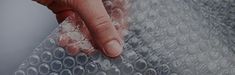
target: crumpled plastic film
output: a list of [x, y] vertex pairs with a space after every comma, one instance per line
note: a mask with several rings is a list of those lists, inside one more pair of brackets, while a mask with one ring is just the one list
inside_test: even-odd
[[[129, 14], [126, 21], [128, 22], [128, 34], [124, 38], [125, 42], [124, 47], [124, 51], [120, 57], [113, 59], [106, 57], [99, 50], [95, 50], [87, 37], [80, 32], [79, 29], [72, 30], [74, 25], [71, 23], [70, 18], [66, 19], [58, 28], [37, 47], [33, 51], [32, 55], [27, 58], [19, 67], [19, 68], [15, 73], [15, 75], [235, 75], [235, 59], [234, 50], [235, 48], [234, 32], [233, 26], [234, 22], [234, 0], [218, 0], [214, 1], [210, 0], [142, 0], [130, 0], [129, 3], [131, 3], [129, 10]], [[82, 51], [74, 55], [69, 54], [67, 48], [60, 47], [64, 45], [58, 43], [59, 35], [68, 33], [71, 36], [80, 38], [74, 38], [77, 46], [73, 47], [71, 49], [77, 49], [77, 47]], [[222, 11], [221, 7], [226, 8], [230, 11]], [[61, 31], [61, 29], [65, 29], [66, 31]]]

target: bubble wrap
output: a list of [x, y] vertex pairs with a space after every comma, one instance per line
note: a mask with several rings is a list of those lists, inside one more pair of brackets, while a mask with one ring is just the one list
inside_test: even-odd
[[[235, 17], [235, 1], [233, 0], [130, 0], [129, 16], [127, 20], [129, 24], [128, 34], [125, 37], [124, 51], [120, 57], [113, 59], [108, 58], [102, 54], [99, 50], [96, 50], [92, 53], [88, 55], [82, 52], [80, 52], [74, 56], [71, 56], [66, 49], [59, 46], [57, 41], [59, 33], [58, 32], [61, 26], [71, 24], [67, 18], [62, 24], [38, 46], [34, 50], [32, 54], [22, 63], [14, 74], [17, 75], [235, 75], [235, 58], [234, 54], [235, 50], [235, 35], [234, 31]], [[76, 35], [84, 40], [78, 39], [80, 41], [86, 41], [80, 45], [82, 49], [95, 50], [88, 41], [82, 35]]]

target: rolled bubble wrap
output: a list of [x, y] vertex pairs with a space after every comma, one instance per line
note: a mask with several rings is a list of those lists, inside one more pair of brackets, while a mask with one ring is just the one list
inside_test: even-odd
[[[22, 63], [14, 74], [17, 75], [235, 75], [235, 33], [234, 31], [235, 1], [233, 0], [160, 0], [129, 0], [129, 4], [127, 4], [129, 14], [127, 18], [122, 17], [117, 21], [112, 17], [114, 25], [117, 24], [122, 24], [123, 20], [128, 23], [128, 31], [124, 28], [119, 31], [121, 35], [124, 35], [124, 41], [125, 41], [123, 53], [118, 58], [109, 58], [103, 55], [101, 51], [93, 47], [88, 36], [87, 38], [82, 32], [84, 31], [75, 26], [77, 25], [70, 20], [74, 18], [68, 18], [57, 27], [39, 46], [35, 48], [32, 54]], [[113, 15], [119, 15], [125, 9], [118, 9], [117, 13]], [[112, 5], [113, 0], [109, 1], [105, 0], [107, 5]], [[70, 49], [79, 49], [77, 53]], [[112, 11], [108, 11], [110, 15], [112, 15]], [[117, 29], [121, 26], [116, 25]], [[71, 40], [66, 40], [67, 37]], [[119, 0], [122, 1], [126, 0]]]

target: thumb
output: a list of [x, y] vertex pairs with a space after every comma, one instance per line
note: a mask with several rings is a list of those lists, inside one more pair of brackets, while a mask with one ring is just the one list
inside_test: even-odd
[[122, 44], [123, 42], [117, 31], [114, 26], [113, 26], [110, 18], [108, 14], [105, 9], [104, 4], [103, 6], [102, 0], [59, 0], [63, 3], [64, 3], [69, 6], [80, 14], [92, 36], [94, 40], [95, 40], [99, 47], [103, 49], [103, 51], [107, 56], [112, 57], [116, 57], [120, 55], [123, 49], [121, 48], [123, 48]]

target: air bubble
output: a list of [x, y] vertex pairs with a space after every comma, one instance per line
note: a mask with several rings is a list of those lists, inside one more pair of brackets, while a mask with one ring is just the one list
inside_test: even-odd
[[186, 25], [182, 25], [178, 26], [179, 33], [180, 31], [182, 34], [186, 34], [190, 31], [189, 30]]
[[137, 72], [132, 75], [143, 75], [141, 73]]
[[164, 45], [166, 49], [175, 49], [179, 46], [178, 45], [176, 42], [176, 38], [170, 38], [172, 39], [168, 39], [164, 41]]
[[63, 69], [60, 73], [60, 75], [72, 75], [71, 71], [68, 69]]
[[123, 53], [123, 57], [128, 59], [128, 61], [133, 61], [138, 59], [138, 54], [134, 51], [130, 50], [128, 51], [124, 51]]
[[147, 64], [145, 60], [141, 59], [139, 59], [135, 62], [134, 66], [136, 70], [141, 71], [145, 70], [147, 68]]
[[44, 62], [48, 62], [52, 60], [52, 56], [51, 52], [47, 51], [46, 51], [42, 53], [41, 56], [41, 60]]
[[29, 61], [30, 65], [36, 65], [40, 63], [40, 59], [39, 56], [35, 55], [33, 55], [29, 57]]
[[120, 65], [123, 61], [124, 63], [124, 59], [125, 60], [123, 56], [120, 56], [114, 59], [111, 59], [110, 62], [116, 65]]
[[233, 74], [235, 74], [235, 67], [234, 67], [230, 69], [230, 73]]
[[172, 64], [174, 68], [178, 68], [184, 66], [182, 61], [180, 60], [176, 60], [172, 62]]
[[106, 70], [110, 69], [111, 65], [111, 62], [107, 59], [103, 59], [105, 60], [100, 60], [99, 65], [100, 69], [105, 70]]
[[57, 72], [61, 70], [62, 68], [62, 62], [58, 60], [53, 60], [55, 61], [52, 61], [50, 65], [52, 70]]
[[33, 67], [29, 67], [27, 70], [27, 75], [38, 75], [38, 73], [37, 69]]
[[225, 57], [224, 57], [221, 59], [217, 60], [217, 62], [218, 62], [220, 66], [225, 68], [230, 66], [231, 63], [229, 61], [225, 59]]
[[79, 53], [76, 57], [76, 62], [81, 65], [86, 64], [88, 61], [88, 56], [84, 53]]
[[[147, 69], [144, 73], [144, 75], [157, 75], [157, 72], [152, 68]], [[162, 75], [162, 74], [161, 73], [161, 75]], [[164, 74], [163, 73], [163, 75], [164, 75]], [[167, 74], [166, 73], [166, 75], [167, 75]]]
[[[132, 48], [137, 48], [139, 44], [141, 41], [140, 39], [136, 37], [131, 37], [133, 38], [129, 39], [129, 46]], [[137, 30], [139, 31], [135, 30], [135, 34], [137, 35], [141, 34], [141, 30]]]
[[176, 73], [172, 73], [169, 75], [179, 75]]
[[103, 54], [99, 51], [98, 51], [94, 52], [94, 53], [91, 57], [91, 59], [95, 61], [100, 59], [101, 58], [101, 54]]
[[121, 73], [119, 69], [115, 66], [112, 66], [112, 68], [106, 72], [108, 72], [108, 75], [121, 75]]
[[209, 71], [214, 72], [216, 72], [218, 68], [218, 65], [216, 63], [212, 63], [212, 62], [207, 65]]
[[35, 50], [34, 48], [32, 52], [36, 54], [42, 52], [44, 50], [41, 48], [35, 48]]
[[141, 22], [140, 23], [144, 21], [145, 21], [146, 18], [144, 14], [137, 14], [135, 18], [137, 22]]
[[40, 65], [39, 66], [39, 72], [40, 74], [44, 74], [44, 75], [49, 73], [50, 69], [49, 65], [44, 63]]
[[182, 73], [182, 75], [194, 75], [192, 71], [188, 69], [185, 69]]
[[25, 75], [25, 72], [21, 70], [19, 70], [15, 72], [15, 75]]
[[170, 69], [168, 65], [166, 64], [162, 64], [159, 68], [161, 74], [166, 75], [169, 73]]
[[199, 47], [201, 51], [205, 51], [210, 50], [210, 47], [207, 42], [201, 42], [200, 44], [199, 42]]
[[177, 38], [177, 43], [180, 45], [184, 45], [182, 46], [187, 45], [188, 41], [186, 36], [184, 35], [180, 36], [182, 37]]
[[175, 31], [177, 31], [175, 27], [169, 27], [167, 30], [167, 35], [171, 37], [178, 35], [177, 34], [177, 32]]
[[223, 69], [217, 73], [219, 74], [217, 75], [233, 75], [235, 74], [230, 74], [230, 73], [229, 69]]
[[102, 71], [97, 73], [95, 74], [97, 75], [108, 75], [104, 72]]
[[44, 45], [45, 49], [50, 50], [54, 47], [55, 47], [56, 44], [54, 43], [56, 43], [54, 39], [50, 38], [46, 40], [43, 44], [43, 47]]
[[193, 31], [199, 31], [201, 29], [199, 25], [197, 24], [193, 24], [189, 26], [191, 26], [190, 29], [191, 27]]
[[209, 35], [209, 30], [202, 30], [204, 31], [200, 31], [198, 35], [203, 39], [206, 40], [208, 40], [211, 35], [210, 33]]
[[65, 57], [63, 61], [63, 65], [67, 68], [72, 68], [75, 64], [75, 59], [72, 57], [68, 57], [70, 56], [66, 57]]
[[29, 65], [29, 64], [28, 60], [25, 60], [25, 62], [24, 60], [22, 64], [20, 64], [19, 69], [24, 69], [28, 67]]
[[97, 65], [93, 62], [86, 64], [85, 67], [87, 73], [95, 73], [98, 69]]
[[197, 54], [201, 52], [199, 49], [200, 48], [198, 48], [194, 45], [188, 45], [188, 47], [186, 47], [189, 54]]
[[197, 57], [200, 63], [201, 62], [208, 62], [210, 58], [209, 57], [207, 53], [203, 52], [204, 53], [199, 54]]
[[55, 58], [60, 59], [64, 58], [65, 54], [65, 50], [63, 48], [59, 47], [55, 49], [53, 53]]
[[124, 70], [122, 72], [126, 73], [127, 74], [131, 74], [134, 70], [134, 68], [132, 64], [128, 63], [124, 63], [121, 70]]
[[[146, 46], [147, 45], [154, 43], [152, 42], [155, 42], [155, 38], [151, 35], [153, 34], [148, 33], [144, 33], [140, 35], [140, 38]], [[149, 28], [151, 28], [150, 26]], [[147, 30], [149, 30], [148, 28]], [[143, 47], [145, 47], [144, 45]], [[147, 27], [147, 26], [146, 25], [146, 27]]]
[[212, 47], [216, 48], [221, 47], [221, 44], [219, 40], [214, 38], [213, 37], [211, 41], [210, 39], [210, 43]]
[[200, 39], [197, 34], [193, 33], [191, 34], [189, 34], [189, 40], [190, 42], [195, 43], [199, 41], [200, 41]]
[[139, 55], [143, 57], [147, 57], [150, 53], [150, 51], [151, 49], [147, 47], [141, 47], [139, 51], [138, 52]]
[[81, 66], [77, 66], [73, 68], [73, 74], [76, 75], [84, 75], [85, 73], [85, 69]]
[[151, 55], [148, 59], [148, 64], [153, 67], [157, 66], [157, 64], [159, 64], [161, 60], [157, 55]]
[[60, 75], [57, 73], [51, 72], [53, 73], [48, 74], [51, 75]]

